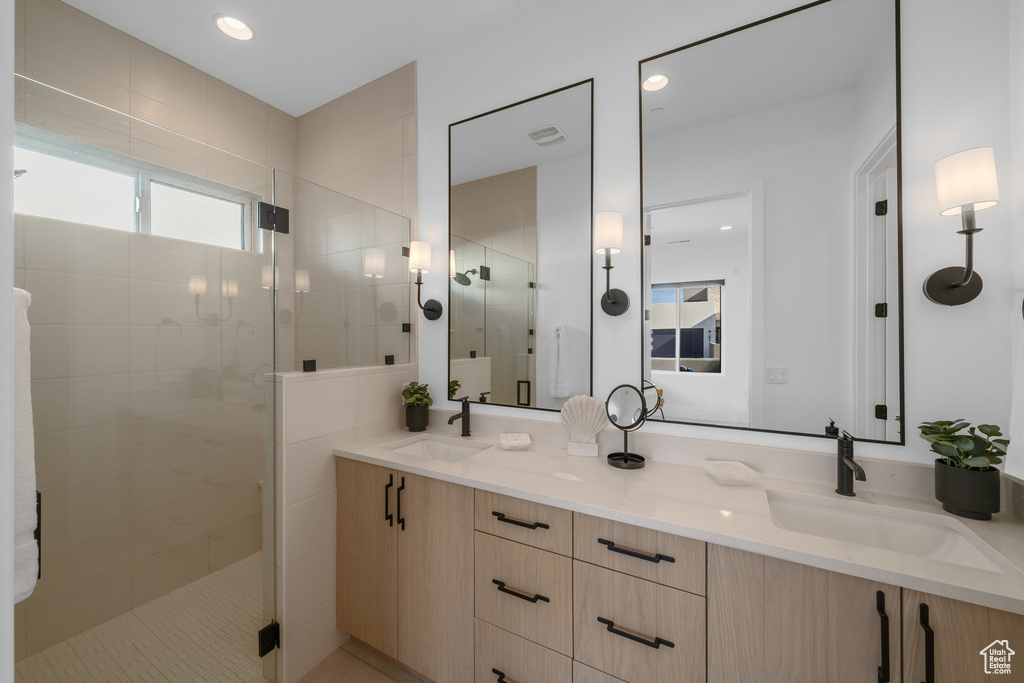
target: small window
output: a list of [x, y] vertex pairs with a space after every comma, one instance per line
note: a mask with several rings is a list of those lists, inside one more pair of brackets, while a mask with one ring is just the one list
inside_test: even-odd
[[14, 168], [27, 171], [18, 178], [14, 194], [14, 212], [23, 214], [126, 231], [137, 231], [135, 204], [137, 175], [77, 162], [69, 159], [20, 148], [14, 148]]
[[683, 372], [722, 373], [722, 313], [721, 300], [724, 281], [654, 284], [651, 293], [652, 315], [651, 338], [651, 359], [665, 359], [654, 365], [654, 369]]
[[243, 203], [228, 200], [206, 194], [169, 185], [161, 182], [150, 181], [150, 233], [156, 235], [238, 249], [245, 249], [245, 208]]

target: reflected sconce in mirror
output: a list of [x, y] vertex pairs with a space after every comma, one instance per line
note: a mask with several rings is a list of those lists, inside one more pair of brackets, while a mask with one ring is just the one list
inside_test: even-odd
[[273, 267], [269, 265], [265, 265], [262, 267], [261, 280], [261, 285], [263, 289], [268, 290], [272, 288], [277, 289], [280, 276], [280, 271], [279, 267]]
[[426, 319], [432, 321], [440, 318], [443, 308], [440, 302], [434, 299], [430, 299], [424, 304], [421, 300], [420, 292], [422, 283], [422, 274], [429, 273], [431, 256], [431, 247], [429, 243], [421, 241], [412, 241], [409, 250], [409, 270], [416, 274], [415, 284], [417, 288], [417, 304], [423, 312]]
[[595, 253], [605, 255], [606, 290], [601, 299], [601, 305], [604, 312], [611, 316], [617, 316], [626, 312], [629, 307], [629, 299], [626, 293], [620, 289], [614, 289], [610, 287], [611, 255], [621, 253], [623, 233], [623, 215], [618, 212], [599, 212], [595, 218]]
[[222, 296], [226, 298], [229, 311], [228, 316], [224, 318], [223, 323], [231, 320], [233, 313], [233, 299], [238, 296], [238, 280], [230, 279], [222, 281]]
[[386, 258], [384, 250], [376, 247], [367, 248], [364, 258], [364, 277], [374, 279], [380, 279], [384, 277]]
[[205, 276], [197, 275], [189, 277], [188, 290], [190, 295], [194, 296], [195, 313], [197, 318], [205, 322], [210, 326], [215, 326], [219, 321], [219, 317], [214, 313], [210, 313], [204, 317], [199, 312], [201, 297], [205, 295], [207, 290], [207, 284]]
[[310, 273], [306, 270], [298, 269], [295, 272], [296, 313], [295, 314], [296, 319], [302, 316], [304, 299], [304, 294], [311, 291]]
[[941, 216], [961, 215], [962, 228], [958, 233], [966, 236], [965, 267], [953, 266], [937, 270], [924, 281], [924, 293], [929, 300], [937, 304], [952, 306], [964, 304], [976, 299], [983, 287], [982, 277], [974, 271], [973, 256], [973, 236], [982, 230], [976, 224], [976, 212], [995, 206], [999, 200], [993, 148], [982, 147], [965, 150], [943, 158], [935, 163], [936, 186]]

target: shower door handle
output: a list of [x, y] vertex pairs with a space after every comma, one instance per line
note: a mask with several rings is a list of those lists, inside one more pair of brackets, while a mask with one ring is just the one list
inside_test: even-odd
[[[531, 390], [531, 380], [517, 380], [517, 405], [524, 406], [530, 406], [532, 401]], [[526, 391], [526, 398], [524, 403], [522, 399], [522, 391], [523, 385], [525, 385]]]

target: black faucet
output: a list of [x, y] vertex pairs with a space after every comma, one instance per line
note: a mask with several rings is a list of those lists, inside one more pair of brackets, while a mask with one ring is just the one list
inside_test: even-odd
[[837, 484], [836, 493], [851, 497], [856, 495], [854, 491], [854, 478], [859, 481], [866, 481], [865, 471], [854, 459], [854, 437], [844, 430], [841, 437], [838, 437], [837, 462]]
[[455, 421], [461, 419], [462, 421], [462, 437], [467, 437], [471, 436], [470, 425], [470, 404], [469, 397], [467, 396], [460, 399], [455, 399], [461, 402], [462, 406], [461, 412], [450, 417], [448, 421], [449, 425], [454, 424]]

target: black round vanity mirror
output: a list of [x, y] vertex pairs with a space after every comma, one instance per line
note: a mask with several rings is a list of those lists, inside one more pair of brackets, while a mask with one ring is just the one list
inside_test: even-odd
[[623, 384], [613, 389], [606, 402], [606, 410], [609, 421], [623, 432], [623, 448], [621, 452], [612, 453], [607, 456], [608, 463], [615, 467], [625, 469], [639, 469], [645, 466], [645, 458], [640, 455], [630, 453], [628, 446], [628, 433], [639, 429], [647, 419], [647, 404], [643, 393], [633, 385]]

